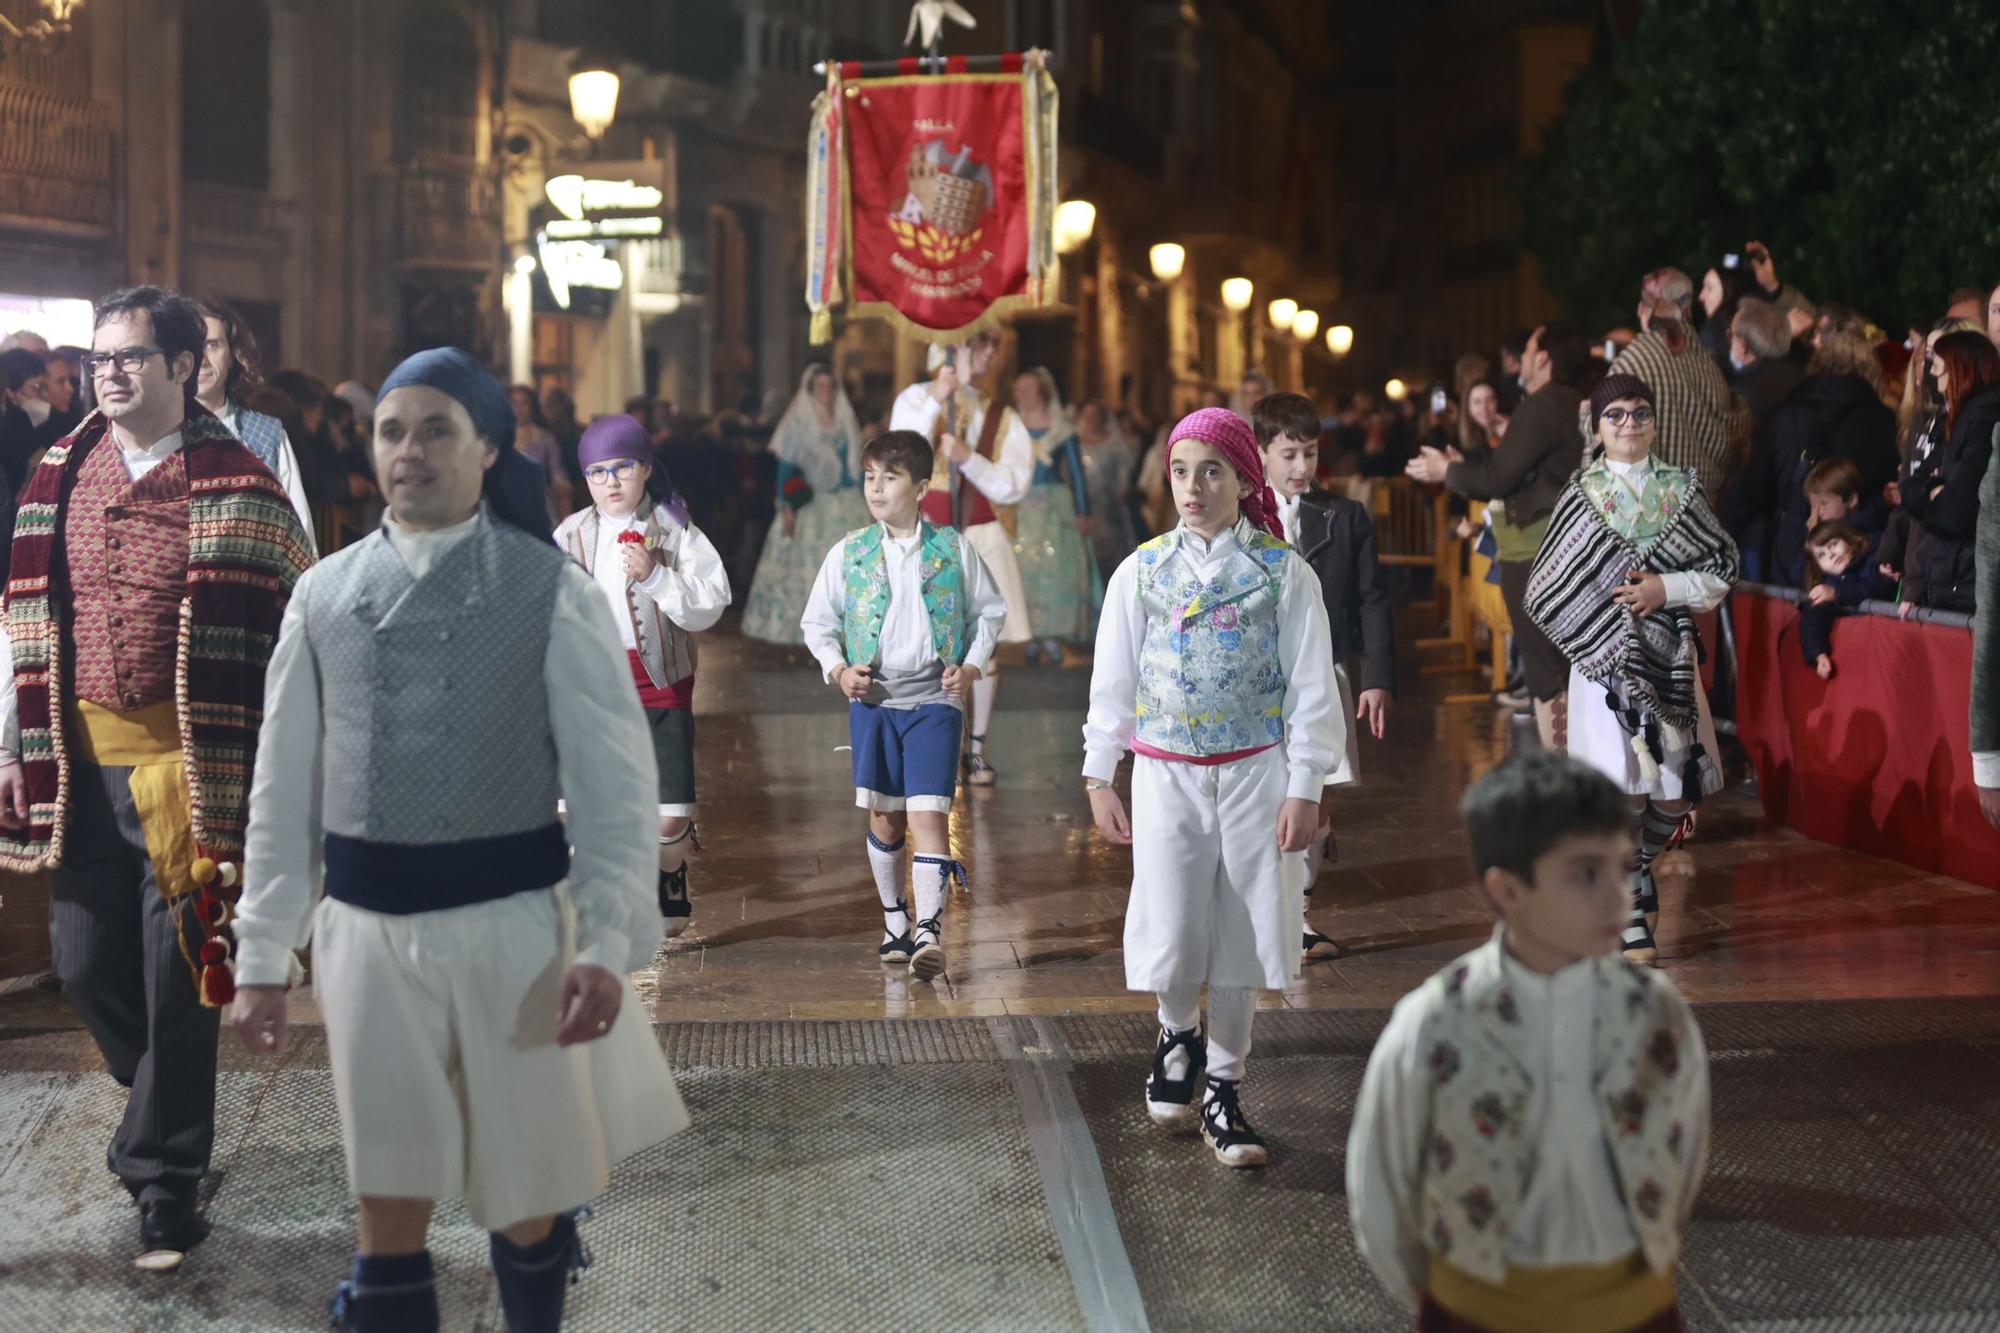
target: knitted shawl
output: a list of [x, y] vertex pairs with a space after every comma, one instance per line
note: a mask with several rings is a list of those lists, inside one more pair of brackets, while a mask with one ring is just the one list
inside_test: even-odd
[[[182, 426], [189, 489], [189, 552], [177, 656], [175, 697], [198, 856], [240, 861], [247, 819], [247, 792], [262, 712], [264, 676], [291, 589], [310, 562], [294, 510], [277, 478], [210, 413], [196, 407]], [[83, 457], [109, 433], [108, 420], [93, 411], [71, 436], [51, 447], [31, 476], [18, 512], [4, 608], [16, 675], [21, 755], [30, 803], [29, 824], [19, 833], [0, 830], [0, 868], [27, 873], [54, 867], [63, 857], [72, 763], [65, 737], [68, 683], [61, 653], [70, 597], [62, 549], [63, 512]]]
[[1738, 572], [1738, 550], [1704, 499], [1696, 471], [1677, 469], [1659, 474], [1667, 482], [1656, 533], [1633, 541], [1615, 528], [1578, 473], [1561, 493], [1531, 572], [1523, 602], [1525, 610], [1583, 676], [1608, 690], [1629, 731], [1648, 722], [1691, 735], [1697, 726], [1699, 647], [1692, 614], [1684, 607], [1669, 607], [1640, 618], [1610, 599], [1631, 570], [1708, 572], [1733, 582]]

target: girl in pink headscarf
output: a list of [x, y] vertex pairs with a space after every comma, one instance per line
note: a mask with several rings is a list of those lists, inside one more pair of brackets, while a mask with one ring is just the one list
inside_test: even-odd
[[[1188, 415], [1170, 433], [1166, 464], [1179, 526], [1135, 550], [1110, 579], [1099, 624], [1085, 737], [1084, 781], [1098, 828], [1111, 842], [1133, 845], [1134, 876], [1123, 939], [1128, 988], [1156, 994], [1161, 1030], [1146, 1094], [1149, 1116], [1163, 1127], [1198, 1128], [1220, 1162], [1232, 1167], [1264, 1166], [1268, 1149], [1242, 1112], [1240, 1094], [1258, 989], [1283, 989], [1299, 974], [1304, 850], [1316, 828], [1321, 781], [1345, 754], [1346, 728], [1334, 681], [1328, 624], [1316, 576], [1286, 544], [1250, 424], [1217, 407]], [[1134, 753], [1131, 817], [1112, 782], [1126, 750]], [[1206, 1029], [1199, 1021], [1202, 985], [1210, 988]], [[1205, 1073], [1208, 1084], [1197, 1108], [1195, 1093]]]

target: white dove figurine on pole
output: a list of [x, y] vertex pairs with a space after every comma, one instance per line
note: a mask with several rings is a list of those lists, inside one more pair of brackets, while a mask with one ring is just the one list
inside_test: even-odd
[[955, 0], [920, 0], [913, 6], [905, 39], [906, 45], [919, 44], [928, 49], [934, 49], [939, 41], [943, 24], [946, 19], [967, 28], [977, 27], [974, 17]]

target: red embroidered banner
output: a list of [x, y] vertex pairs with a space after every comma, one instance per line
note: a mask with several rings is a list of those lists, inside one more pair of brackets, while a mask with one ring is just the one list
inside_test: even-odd
[[[817, 316], [845, 296], [854, 313], [891, 318], [913, 335], [935, 342], [956, 340], [1014, 307], [1041, 304], [1053, 257], [1055, 92], [1046, 72], [1037, 67], [1016, 72], [901, 76], [834, 83], [815, 110], [813, 152], [824, 168], [808, 206], [814, 244], [807, 297]], [[844, 293], [831, 284], [835, 273], [842, 274]]]

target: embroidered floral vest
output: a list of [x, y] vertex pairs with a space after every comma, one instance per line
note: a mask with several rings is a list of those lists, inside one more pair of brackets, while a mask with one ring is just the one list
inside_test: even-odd
[[[875, 663], [891, 593], [886, 558], [882, 550], [884, 528], [878, 523], [849, 534], [843, 546], [843, 642], [848, 663], [859, 665]], [[950, 665], [961, 664], [967, 644], [965, 602], [959, 535], [955, 529], [920, 521], [920, 560], [922, 571], [922, 598], [931, 630], [932, 642], [941, 660]]]
[[1291, 549], [1282, 541], [1239, 521], [1236, 531], [1238, 547], [1215, 577], [1204, 580], [1182, 550], [1184, 530], [1177, 528], [1138, 548], [1137, 593], [1147, 616], [1140, 650], [1136, 705], [1136, 737], [1147, 745], [1176, 754], [1206, 756], [1265, 747], [1283, 740], [1283, 699], [1286, 685], [1278, 658], [1278, 614], [1284, 561]]
[[1655, 540], [1681, 514], [1696, 483], [1695, 470], [1667, 467], [1650, 456], [1630, 474], [1639, 483], [1637, 488], [1618, 475], [1602, 457], [1582, 469], [1576, 477], [1577, 485], [1608, 527], [1633, 545], [1642, 556], [1648, 553]]
[[[1505, 977], [1498, 929], [1491, 940], [1426, 981], [1433, 1000], [1420, 1037], [1431, 1077], [1430, 1123], [1421, 1166], [1421, 1228], [1430, 1252], [1465, 1273], [1495, 1285], [1505, 1281], [1507, 1230], [1535, 1167], [1534, 1139], [1524, 1115], [1532, 1085], [1526, 1066], [1520, 1013]], [[1699, 1164], [1689, 1160], [1695, 1114], [1694, 1019], [1683, 997], [1658, 974], [1607, 956], [1596, 962], [1593, 1080], [1603, 1131], [1636, 1234], [1650, 1269], [1665, 1274], [1675, 1264], [1688, 1192], [1697, 1181]]]

